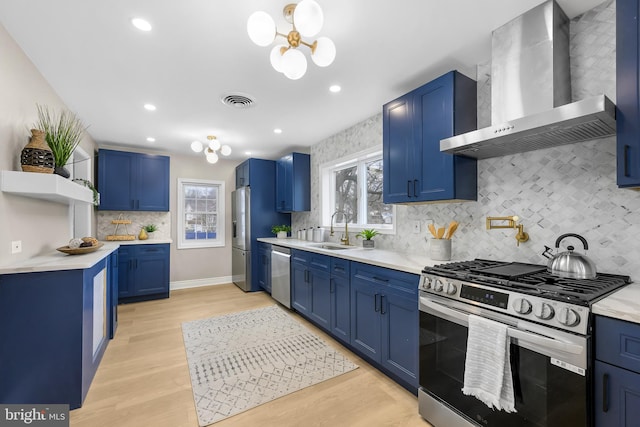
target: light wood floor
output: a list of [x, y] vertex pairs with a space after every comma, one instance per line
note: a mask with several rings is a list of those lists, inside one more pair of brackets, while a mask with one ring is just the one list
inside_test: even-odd
[[[181, 328], [182, 322], [271, 305], [275, 303], [266, 293], [244, 293], [233, 284], [176, 291], [167, 299], [119, 306], [119, 325], [114, 339], [109, 344], [82, 408], [72, 411], [70, 423], [72, 427], [150, 427], [198, 427]], [[360, 367], [351, 372], [283, 397], [217, 423], [214, 427], [295, 426], [410, 426], [429, 427], [428, 423], [418, 415], [417, 398], [298, 315], [293, 315], [330, 344], [344, 353]]]

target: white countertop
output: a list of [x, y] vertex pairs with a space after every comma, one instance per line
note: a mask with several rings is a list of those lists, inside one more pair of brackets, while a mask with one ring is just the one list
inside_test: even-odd
[[103, 246], [94, 252], [78, 255], [70, 255], [56, 251], [31, 258], [17, 263], [0, 266], [0, 275], [8, 274], [40, 272], [83, 269], [88, 269], [119, 248], [119, 243], [115, 242], [105, 242]]
[[594, 314], [611, 317], [617, 319], [624, 320], [636, 323], [640, 323], [640, 283], [632, 283], [597, 302], [591, 307]]
[[425, 266], [431, 266], [452, 261], [439, 261], [431, 260], [427, 254], [415, 254], [403, 253], [379, 249], [365, 249], [361, 246], [353, 246], [353, 248], [341, 250], [335, 250], [323, 249], [315, 246], [323, 244], [336, 244], [329, 242], [320, 243], [289, 238], [285, 239], [271, 238], [258, 238], [257, 240], [261, 242], [323, 254], [329, 255], [335, 257], [369, 264], [402, 271], [419, 275]]

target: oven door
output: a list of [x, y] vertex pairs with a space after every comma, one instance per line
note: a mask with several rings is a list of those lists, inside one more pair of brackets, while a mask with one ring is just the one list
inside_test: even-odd
[[[473, 425], [509, 427], [587, 426], [591, 425], [589, 385], [590, 381], [590, 371], [587, 364], [588, 338], [567, 333], [510, 317], [469, 304], [438, 297], [421, 292], [420, 299], [420, 414], [436, 427]], [[514, 388], [516, 413], [493, 410], [476, 398], [462, 394], [468, 327], [468, 314], [479, 315], [508, 325], [508, 334], [511, 340], [510, 354]]]

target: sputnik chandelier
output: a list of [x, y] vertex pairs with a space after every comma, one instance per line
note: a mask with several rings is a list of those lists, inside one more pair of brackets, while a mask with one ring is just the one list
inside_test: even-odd
[[215, 136], [208, 135], [207, 138], [209, 142], [205, 150], [205, 146], [201, 142], [196, 140], [191, 143], [191, 149], [195, 152], [202, 152], [204, 148], [204, 153], [208, 162], [214, 164], [219, 160], [218, 151], [224, 156], [229, 156], [231, 153], [231, 148], [227, 145], [221, 145]]
[[297, 48], [303, 45], [311, 49], [311, 58], [315, 64], [321, 67], [326, 67], [334, 61], [336, 53], [335, 45], [332, 40], [326, 37], [320, 37], [311, 43], [304, 42], [301, 37], [315, 37], [320, 31], [323, 24], [323, 12], [319, 5], [313, 0], [303, 0], [296, 4], [287, 4], [283, 10], [284, 19], [292, 25], [292, 29], [286, 34], [278, 32], [274, 21], [270, 15], [263, 11], [254, 12], [249, 18], [247, 24], [247, 29], [249, 36], [254, 43], [260, 46], [265, 47], [269, 45], [279, 36], [286, 39], [287, 44], [278, 44], [271, 49], [270, 58], [271, 64], [275, 70], [284, 74], [290, 79], [297, 80], [305, 74], [307, 69], [307, 61], [305, 55]]

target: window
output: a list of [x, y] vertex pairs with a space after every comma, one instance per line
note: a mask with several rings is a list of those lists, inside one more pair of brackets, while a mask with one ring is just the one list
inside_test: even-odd
[[177, 221], [178, 249], [210, 247], [219, 247], [225, 245], [224, 227], [225, 223], [225, 209], [224, 205], [225, 195], [224, 181], [199, 180], [178, 178], [178, 216]]
[[381, 151], [376, 149], [356, 154], [321, 166], [320, 171], [322, 190], [321, 188], [322, 221], [324, 225], [330, 224], [332, 215], [336, 212], [341, 212], [335, 215], [334, 224], [344, 225], [345, 221], [354, 229], [374, 228], [382, 232], [394, 233], [394, 222], [395, 206], [383, 204], [383, 164]]

